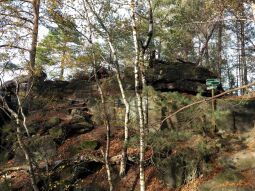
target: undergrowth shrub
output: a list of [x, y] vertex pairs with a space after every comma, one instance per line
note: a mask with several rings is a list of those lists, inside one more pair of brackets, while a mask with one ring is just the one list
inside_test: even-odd
[[3, 191], [11, 191], [12, 190], [11, 185], [11, 181], [5, 178], [3, 182], [0, 183], [0, 190]]
[[214, 143], [208, 142], [205, 138], [200, 135], [197, 135], [194, 131], [182, 130], [172, 130], [167, 129], [154, 133], [150, 133], [146, 138], [146, 144], [148, 149], [152, 149], [153, 153], [152, 162], [158, 170], [159, 177], [167, 184], [169, 188], [176, 188], [198, 177], [203, 174], [208, 173], [211, 169], [211, 164], [213, 156], [217, 153], [217, 148]]
[[12, 148], [14, 141], [15, 143], [17, 138], [15, 129], [16, 131], [15, 125], [16, 125], [14, 121], [12, 121], [6, 124], [1, 127], [1, 131], [0, 136], [1, 134], [0, 141], [0, 151], [1, 149], [0, 156], [0, 163], [4, 163], [5, 162], [11, 158], [12, 158], [13, 152], [12, 154], [12, 149], [9, 148]]

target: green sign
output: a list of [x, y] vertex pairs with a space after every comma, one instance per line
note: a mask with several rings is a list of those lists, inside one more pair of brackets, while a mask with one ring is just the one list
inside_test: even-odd
[[215, 85], [211, 86], [209, 86], [208, 85], [207, 90], [212, 90], [217, 88], [217, 86], [213, 86]]
[[218, 79], [207, 79], [206, 81], [206, 85], [209, 86], [216, 86], [220, 84], [220, 80]]

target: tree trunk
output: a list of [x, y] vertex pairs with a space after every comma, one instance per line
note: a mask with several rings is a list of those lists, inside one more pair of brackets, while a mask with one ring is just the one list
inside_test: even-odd
[[32, 39], [30, 53], [30, 74], [33, 75], [35, 71], [34, 72], [35, 66], [35, 62], [37, 46], [38, 36], [39, 19], [40, 9], [40, 0], [32, 0], [33, 14], [33, 24], [32, 35]]
[[147, 85], [146, 86], [145, 69], [145, 49], [143, 49], [142, 52], [141, 56], [141, 60], [140, 65], [142, 66], [138, 69], [140, 69], [140, 73], [142, 82], [142, 92], [143, 90], [142, 99], [143, 110], [144, 122], [144, 127], [148, 134], [149, 130], [148, 127], [149, 113], [149, 109], [148, 111], [149, 106], [148, 103], [149, 105], [148, 95], [148, 91], [146, 87]]
[[[245, 10], [243, 2], [239, 2], [240, 13], [241, 19], [239, 22], [240, 26], [240, 40], [239, 38], [240, 44], [240, 78], [240, 86], [248, 84], [247, 71], [246, 57], [245, 46], [245, 21], [243, 20], [245, 17]], [[245, 90], [241, 90], [241, 94], [244, 94]]]
[[107, 39], [106, 39], [110, 47], [113, 63], [116, 69], [116, 75], [118, 83], [121, 93], [122, 98], [125, 106], [125, 116], [124, 133], [124, 137], [122, 153], [122, 158], [120, 168], [120, 173], [119, 173], [121, 176], [125, 174], [126, 170], [127, 152], [127, 144], [129, 135], [128, 134], [128, 126], [129, 122], [130, 108], [128, 100], [127, 102], [126, 94], [124, 89], [120, 71], [119, 66], [117, 54], [116, 50], [115, 50], [111, 36], [107, 28], [104, 24], [102, 20], [92, 7], [90, 2], [87, 0], [85, 0], [90, 10], [96, 18], [103, 30], [105, 31], [107, 35]]
[[[24, 154], [29, 167], [29, 172], [31, 184], [33, 188], [34, 191], [39, 191], [38, 186], [37, 188], [35, 173], [33, 167], [33, 161], [31, 157], [28, 149], [25, 145], [22, 139], [22, 134], [20, 129], [20, 125], [21, 125], [18, 113], [17, 113], [9, 107], [9, 106], [2, 97], [3, 105], [4, 103], [4, 108], [13, 116], [16, 121], [17, 128], [16, 129], [17, 133], [16, 134], [18, 142], [19, 145], [23, 153]], [[23, 118], [23, 126], [25, 122], [26, 122]], [[16, 94], [18, 89], [17, 87]], [[21, 114], [24, 115], [24, 114], [25, 113]]]
[[223, 27], [223, 22], [221, 19], [218, 23], [218, 35], [217, 50], [217, 61], [218, 59], [217, 66], [217, 70], [218, 76], [220, 79], [221, 81], [221, 75], [222, 59], [222, 43]]
[[210, 62], [209, 53], [209, 40], [206, 40], [210, 38], [207, 37], [207, 34], [205, 38], [206, 38], [205, 50], [204, 48], [205, 65], [206, 67], [210, 67], [210, 63], [208, 62]]
[[[207, 60], [209, 60], [208, 45], [211, 38], [213, 34], [216, 27], [215, 26], [217, 25], [213, 24], [211, 27], [211, 30], [209, 29], [211, 31], [207, 31], [207, 32], [208, 33], [204, 34], [205, 38], [205, 42], [199, 54], [199, 56], [196, 63], [197, 63], [197, 65], [201, 66], [202, 64], [202, 62], [204, 54], [207, 54]], [[208, 64], [207, 62], [206, 64]]]
[[34, 191], [39, 191], [39, 188], [37, 187], [35, 173], [33, 167], [33, 163], [28, 150], [24, 144], [23, 139], [22, 141], [20, 126], [18, 125], [20, 125], [18, 121], [17, 122], [17, 139], [20, 147], [25, 156], [27, 163], [28, 161], [29, 168], [29, 172], [31, 184], [33, 188]]
[[114, 47], [113, 46], [110, 36], [108, 36], [108, 42], [110, 46], [113, 59], [114, 65], [116, 69], [116, 75], [118, 83], [121, 93], [122, 98], [125, 106], [125, 113], [124, 132], [124, 139], [122, 149], [122, 157], [120, 167], [120, 173], [119, 171], [120, 176], [124, 176], [126, 172], [127, 151], [127, 147], [129, 135], [129, 128], [128, 128], [130, 112], [130, 106], [128, 100], [127, 102], [126, 94], [124, 89], [123, 84], [120, 73], [119, 65], [118, 61], [117, 54]]
[[[240, 53], [241, 47], [240, 34], [239, 29], [240, 25], [238, 24], [240, 24], [237, 20], [236, 25], [237, 31], [236, 31], [237, 47], [237, 58], [236, 73], [237, 85], [236, 83], [237, 88], [238, 86], [242, 86], [243, 85], [242, 76], [242, 72], [241, 68], [242, 70], [241, 63], [241, 51]], [[237, 96], [238, 95], [242, 94], [243, 90], [241, 90], [237, 92]]]
[[240, 27], [241, 47], [241, 62], [242, 78], [243, 84], [241, 85], [245, 85], [248, 84], [247, 71], [246, 57], [245, 48], [245, 24], [243, 20], [241, 22], [240, 20], [240, 25], [241, 29]]
[[[145, 60], [145, 56], [146, 50], [147, 50], [152, 39], [153, 33], [154, 22], [153, 21], [153, 14], [151, 2], [150, 0], [147, 0], [149, 8], [148, 14], [149, 12], [148, 19], [148, 28], [147, 37], [141, 45], [141, 57], [139, 69], [141, 77], [142, 82], [141, 85], [143, 94], [142, 95], [143, 114], [144, 120], [143, 118], [144, 123], [144, 127], [148, 133], [149, 130], [148, 127], [149, 112], [148, 108], [149, 110], [148, 90], [146, 87], [145, 68], [146, 70]], [[137, 44], [138, 51], [139, 51], [139, 48]], [[138, 36], [137, 32], [136, 35]]]
[[[103, 116], [106, 129], [106, 145], [105, 152], [101, 153], [103, 154], [106, 168], [108, 182], [109, 186], [109, 190], [112, 191], [113, 189], [113, 187], [111, 173], [109, 161], [110, 140], [110, 133], [111, 129], [109, 115], [108, 117], [106, 106], [105, 98], [104, 93], [100, 84], [100, 82], [98, 78], [96, 66], [96, 60], [94, 50], [92, 50], [93, 63], [93, 70], [96, 82], [98, 89], [99, 94], [100, 94], [101, 101], [103, 108]], [[93, 35], [90, 20], [88, 16], [87, 10], [85, 6], [85, 2], [82, 3], [84, 3], [83, 5], [85, 9], [86, 13], [86, 17], [89, 24], [89, 38], [87, 38], [88, 42], [92, 45], [92, 49], [93, 49]], [[93, 11], [91, 6], [87, 0], [86, 0], [87, 4], [88, 4], [91, 11], [98, 17]]]
[[113, 186], [112, 182], [111, 173], [109, 162], [109, 158], [110, 142], [110, 131], [111, 129], [109, 117], [107, 113], [105, 98], [104, 94], [99, 81], [98, 79], [96, 67], [95, 55], [93, 52], [93, 69], [96, 82], [98, 87], [98, 91], [100, 95], [102, 105], [103, 109], [103, 116], [106, 129], [106, 146], [104, 154], [103, 152], [105, 163], [106, 169], [108, 181], [109, 186], [109, 190], [111, 191], [113, 190]]
[[140, 144], [139, 149], [140, 157], [139, 161], [140, 179], [140, 191], [145, 191], [145, 184], [144, 165], [144, 151], [145, 153], [144, 146], [144, 118], [143, 114], [142, 97], [139, 88], [140, 83], [139, 79], [139, 68], [140, 70], [139, 61], [139, 51], [137, 35], [136, 20], [135, 11], [137, 2], [135, 0], [131, 0], [130, 7], [131, 5], [131, 15], [132, 23], [133, 39], [135, 50], [135, 61], [134, 65], [135, 83], [135, 90], [137, 101], [137, 108], [139, 116], [139, 120], [140, 138]]
[[65, 65], [65, 62], [66, 52], [64, 49], [62, 56], [60, 66], [60, 74], [59, 78], [60, 80], [64, 80], [64, 73], [65, 67], [64, 69]]

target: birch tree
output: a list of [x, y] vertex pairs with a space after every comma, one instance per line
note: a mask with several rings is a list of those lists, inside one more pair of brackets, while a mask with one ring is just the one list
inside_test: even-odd
[[92, 30], [92, 26], [87, 10], [85, 13], [85, 17], [88, 23], [89, 32], [88, 36], [86, 36], [87, 41], [90, 43], [90, 47], [92, 56], [93, 70], [94, 75], [101, 101], [103, 112], [103, 118], [106, 129], [106, 143], [105, 152], [103, 153], [106, 166], [107, 177], [109, 186], [109, 190], [112, 191], [113, 189], [112, 177], [111, 172], [109, 161], [110, 143], [111, 126], [110, 121], [109, 115], [107, 113], [105, 97], [105, 95], [101, 86], [97, 73], [97, 58], [99, 57], [100, 53], [96, 57], [96, 52], [98, 52], [94, 43], [93, 37], [94, 37]]
[[[97, 73], [97, 64], [95, 50], [93, 50], [94, 47], [92, 46], [92, 50], [93, 66], [93, 71], [94, 75], [101, 101], [102, 107], [103, 118], [106, 129], [106, 145], [104, 155], [105, 162], [106, 166], [107, 178], [108, 178], [109, 190], [111, 191], [113, 190], [113, 186], [111, 173], [109, 161], [110, 142], [110, 138], [111, 128], [109, 116], [107, 113], [105, 97], [104, 93], [99, 80]], [[92, 43], [91, 44], [93, 45], [93, 41], [91, 40]]]
[[24, 140], [24, 138], [21, 127], [22, 128], [23, 127], [26, 132], [28, 138], [30, 138], [30, 135], [27, 126], [26, 121], [26, 117], [23, 111], [23, 105], [18, 94], [19, 92], [18, 93], [19, 86], [17, 80], [16, 82], [16, 86], [15, 95], [18, 103], [18, 107], [17, 111], [11, 108], [4, 96], [1, 95], [0, 98], [1, 104], [0, 108], [10, 114], [10, 116], [16, 123], [16, 133], [18, 144], [22, 151], [28, 164], [28, 166], [30, 178], [31, 185], [34, 191], [39, 191], [39, 189], [37, 185], [36, 177], [34, 168], [32, 156], [30, 154], [29, 149], [25, 143]]
[[145, 55], [146, 57], [146, 52], [152, 40], [153, 34], [153, 25], [154, 21], [153, 20], [153, 16], [152, 5], [150, 0], [147, 0], [148, 8], [147, 14], [144, 17], [148, 23], [148, 30], [145, 37], [140, 34], [140, 36], [137, 32], [137, 35], [140, 40], [139, 39], [140, 44], [138, 44], [139, 51], [141, 52], [140, 55], [141, 64], [140, 70], [142, 82], [143, 95], [142, 96], [143, 107], [144, 125], [145, 129], [148, 131], [149, 112], [148, 109], [149, 105], [148, 94], [146, 87], [146, 80], [145, 75], [146, 65], [145, 61], [146, 61]]
[[[122, 150], [122, 154], [120, 168], [119, 174], [122, 176], [126, 173], [127, 151], [127, 147], [129, 135], [128, 136], [129, 130], [128, 125], [129, 123], [130, 107], [129, 103], [127, 99], [126, 93], [124, 89], [119, 63], [118, 54], [114, 44], [114, 37], [111, 33], [112, 29], [108, 28], [106, 24], [104, 22], [102, 18], [92, 5], [92, 3], [88, 0], [83, 0], [85, 1], [87, 6], [93, 15], [95, 20], [97, 21], [104, 34], [101, 33], [101, 37], [103, 37], [109, 45], [112, 57], [112, 64], [114, 67], [116, 71], [116, 76], [117, 80], [120, 90], [123, 102], [124, 102], [125, 107], [125, 111], [124, 132], [124, 138]], [[108, 2], [108, 6], [111, 6], [110, 2]], [[99, 28], [95, 29], [98, 30], [98, 29]]]
[[139, 64], [140, 50], [139, 52], [138, 38], [136, 20], [136, 15], [137, 3], [135, 0], [131, 0], [130, 2], [131, 18], [132, 27], [133, 35], [133, 40], [135, 52], [134, 68], [135, 82], [135, 90], [137, 102], [137, 106], [139, 117], [140, 140], [139, 150], [140, 156], [139, 160], [140, 186], [140, 191], [145, 191], [145, 184], [144, 165], [144, 146], [145, 148], [144, 141], [144, 117], [142, 101], [142, 97], [141, 93], [140, 88], [141, 83], [140, 78], [141, 77], [139, 71], [141, 69]]

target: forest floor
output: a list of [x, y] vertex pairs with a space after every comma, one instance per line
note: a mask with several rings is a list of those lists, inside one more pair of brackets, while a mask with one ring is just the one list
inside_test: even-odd
[[230, 144], [222, 151], [218, 155], [219, 157], [215, 160], [214, 167], [212, 171], [208, 176], [202, 177], [197, 178], [181, 188], [180, 191], [254, 191], [255, 189], [255, 128], [254, 128], [246, 132], [233, 134], [231, 136]]
[[[199, 177], [178, 189], [168, 189], [162, 180], [158, 176], [158, 169], [152, 164], [146, 167], [145, 172], [147, 190], [150, 191], [231, 191], [250, 191], [255, 190], [255, 127], [244, 132], [229, 133], [221, 134], [224, 146], [219, 152], [212, 165], [212, 169], [209, 174]], [[86, 133], [69, 137], [57, 148], [55, 157], [51, 160], [55, 161], [69, 159], [73, 157], [81, 157], [85, 155], [102, 156], [101, 152], [104, 148], [105, 142], [105, 130], [104, 126], [96, 126], [94, 129]], [[16, 190], [24, 191], [28, 191], [27, 187], [21, 186], [24, 185], [29, 184], [29, 177], [27, 172], [26, 165], [17, 165], [12, 159], [0, 167], [2, 171], [9, 168], [13, 169], [4, 173], [0, 173], [0, 182], [8, 180], [11, 184], [11, 188], [22, 188]], [[114, 185], [116, 191], [139, 190], [139, 165], [134, 163], [130, 163], [128, 171], [125, 177], [121, 179], [117, 178]], [[76, 182], [78, 188], [82, 188], [95, 183], [101, 187], [107, 188], [108, 184], [104, 166], [100, 170], [83, 178]], [[110, 158], [112, 159], [115, 157], [120, 155], [123, 135], [123, 127], [112, 127], [111, 137]], [[89, 140], [96, 140], [100, 142], [100, 147], [95, 150], [81, 150], [75, 154], [70, 148], [75, 145], [79, 145], [83, 142]], [[70, 121], [69, 115], [61, 111], [69, 109], [59, 105], [60, 110], [56, 110], [53, 116], [58, 116], [63, 121], [67, 123]], [[130, 156], [139, 157], [139, 151], [137, 147], [131, 146], [128, 150], [128, 155]], [[42, 120], [42, 116], [33, 115], [29, 117], [28, 121]], [[150, 159], [153, 154], [151, 150], [146, 151], [146, 159]], [[48, 118], [53, 115], [52, 111], [48, 113]], [[118, 165], [115, 164], [115, 173], [118, 169]], [[178, 146], [183, 147], [184, 143], [183, 142]], [[190, 141], [185, 144], [189, 145]], [[196, 140], [192, 140], [194, 143]]]

